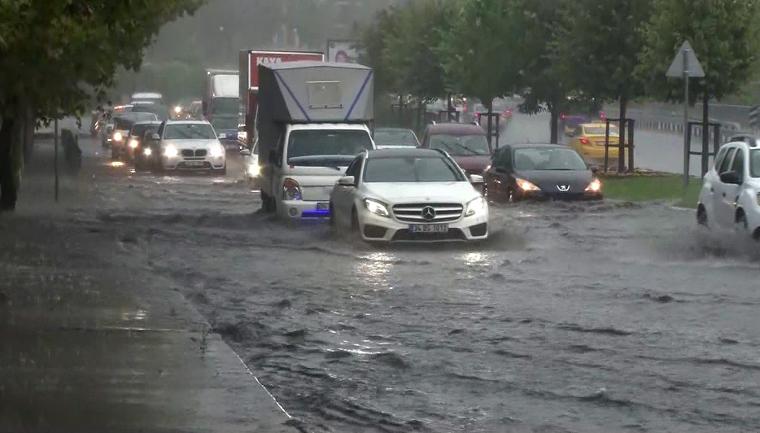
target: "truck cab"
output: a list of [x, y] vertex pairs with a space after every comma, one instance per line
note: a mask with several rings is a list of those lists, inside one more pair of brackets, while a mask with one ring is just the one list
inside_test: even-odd
[[369, 128], [362, 124], [333, 123], [323, 124], [293, 124], [286, 127], [281, 141], [262, 172], [262, 201], [266, 211], [275, 212], [281, 217], [287, 219], [329, 216], [329, 197], [335, 183], [344, 174], [347, 167], [357, 154], [375, 148]]
[[370, 129], [373, 118], [373, 70], [367, 66], [306, 61], [259, 66], [260, 85], [256, 120], [259, 175], [263, 210], [288, 220], [329, 217], [329, 200], [332, 189], [356, 155], [375, 148]]

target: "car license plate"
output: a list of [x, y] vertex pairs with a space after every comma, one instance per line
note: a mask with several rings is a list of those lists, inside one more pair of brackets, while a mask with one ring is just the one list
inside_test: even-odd
[[204, 164], [204, 162], [202, 161], [187, 161], [186, 164], [190, 167], [202, 167]]
[[329, 203], [327, 202], [318, 202], [316, 206], [316, 209], [319, 210], [328, 210], [329, 208]]
[[416, 224], [418, 225], [409, 225], [409, 232], [414, 233], [447, 233], [449, 230], [449, 226], [446, 224], [430, 224], [422, 225]]

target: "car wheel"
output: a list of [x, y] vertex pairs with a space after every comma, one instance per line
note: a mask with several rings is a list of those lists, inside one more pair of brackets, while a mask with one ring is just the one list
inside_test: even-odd
[[274, 213], [276, 210], [276, 204], [274, 201], [274, 199], [267, 194], [263, 192], [261, 192], [262, 208], [265, 213]]
[[743, 234], [748, 232], [749, 228], [748, 226], [748, 222], [744, 213], [741, 209], [737, 211], [736, 222], [736, 231]]
[[708, 227], [708, 218], [706, 210], [704, 206], [700, 205], [697, 211], [697, 223], [701, 226]]

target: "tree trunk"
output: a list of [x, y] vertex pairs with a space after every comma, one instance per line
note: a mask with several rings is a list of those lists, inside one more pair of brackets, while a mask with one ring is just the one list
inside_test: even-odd
[[558, 107], [553, 103], [550, 107], [550, 143], [557, 144], [559, 140], [559, 134], [558, 130], [559, 126], [559, 111]]
[[17, 176], [16, 158], [14, 154], [15, 140], [16, 138], [14, 132], [16, 128], [16, 122], [14, 118], [5, 117], [0, 128], [0, 211], [14, 210], [17, 199], [17, 190], [18, 186], [16, 180]]
[[709, 150], [709, 140], [710, 136], [709, 123], [709, 95], [706, 90], [703, 96], [703, 108], [702, 131], [702, 144], [701, 167], [702, 178], [708, 172]]
[[619, 102], [620, 114], [619, 138], [618, 153], [618, 173], [623, 173], [625, 170], [625, 147], [626, 128], [627, 124], [626, 120], [627, 110], [627, 105], [628, 101], [626, 95], [622, 95]]

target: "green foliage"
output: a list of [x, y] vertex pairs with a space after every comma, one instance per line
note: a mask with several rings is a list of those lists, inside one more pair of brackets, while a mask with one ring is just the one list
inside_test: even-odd
[[441, 40], [439, 55], [443, 65], [448, 88], [456, 89], [457, 93], [478, 97], [485, 106], [490, 108], [494, 98], [515, 91], [522, 61], [519, 55], [521, 36], [524, 32], [522, 16], [517, 0], [471, 0], [464, 2], [453, 2], [449, 29], [441, 29]]
[[667, 201], [675, 203], [679, 206], [696, 208], [699, 194], [702, 184], [700, 178], [691, 178], [688, 187], [684, 192], [682, 176], [678, 175], [666, 175], [648, 176], [637, 176], [607, 177], [602, 179], [605, 198], [630, 201]]
[[382, 31], [385, 42], [380, 60], [387, 68], [389, 72], [389, 81], [399, 93], [410, 94], [422, 100], [435, 99], [446, 93], [447, 89], [442, 62], [436, 49], [441, 45], [443, 32], [450, 28], [449, 2], [445, 0], [417, 0], [394, 14], [395, 22], [391, 27]]
[[3, 25], [2, 40], [0, 47], [0, 109], [5, 116], [14, 116], [21, 99], [33, 107], [38, 118], [47, 118], [69, 113], [82, 113], [85, 103], [92, 94], [101, 94], [109, 86], [118, 67], [135, 69], [140, 66], [144, 49], [164, 23], [198, 7], [202, 0], [124, 0], [118, 1], [96, 0], [28, 0], [16, 1], [2, 0], [0, 4], [0, 21]]
[[709, 97], [721, 98], [738, 90], [749, 79], [757, 59], [755, 54], [760, 40], [757, 22], [760, 5], [756, 0], [654, 0], [654, 13], [641, 33], [646, 46], [640, 56], [641, 62], [637, 72], [648, 83], [647, 90], [651, 95], [673, 101], [683, 101], [683, 82], [679, 79], [666, 79], [665, 74], [677, 51], [685, 40], [689, 40], [706, 74], [705, 80], [692, 80], [690, 99], [694, 100], [706, 92]]
[[642, 48], [644, 39], [641, 29], [652, 13], [651, 0], [575, 0], [564, 5], [561, 14], [561, 29], [557, 37], [558, 59], [563, 63], [562, 69], [571, 78], [576, 90], [587, 96], [603, 100], [620, 100], [624, 103], [643, 92], [642, 82], [634, 77], [634, 71], [638, 63], [638, 55]]
[[378, 13], [373, 23], [362, 30], [359, 38], [362, 48], [359, 62], [373, 68], [375, 78], [375, 89], [378, 94], [389, 93], [399, 93], [400, 83], [393, 70], [385, 60], [383, 56], [386, 51], [387, 40], [386, 35], [394, 34], [398, 32], [397, 26], [399, 11], [397, 8], [390, 8], [382, 10]]

